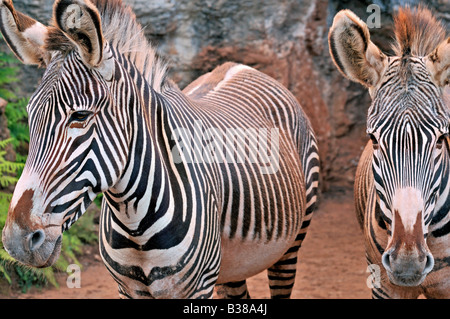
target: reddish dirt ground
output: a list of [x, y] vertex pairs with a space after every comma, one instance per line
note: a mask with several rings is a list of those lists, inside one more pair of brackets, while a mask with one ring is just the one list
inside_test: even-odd
[[[363, 244], [363, 237], [356, 220], [354, 210], [352, 197], [348, 195], [333, 195], [322, 196], [319, 207], [313, 218], [308, 234], [300, 251], [296, 283], [292, 295], [293, 299], [361, 299], [370, 298], [370, 291], [365, 284], [368, 276]], [[35, 290], [14, 296], [18, 298], [35, 299], [39, 298], [60, 299], [103, 299], [118, 298], [117, 287], [101, 261], [96, 248], [92, 248], [89, 257], [83, 257], [80, 261], [83, 266], [81, 274], [81, 288], [68, 288], [66, 284], [67, 275], [63, 274], [58, 278], [61, 288], [50, 288], [39, 291]], [[269, 298], [268, 280], [264, 272], [248, 280], [248, 285], [251, 297], [256, 299]]]

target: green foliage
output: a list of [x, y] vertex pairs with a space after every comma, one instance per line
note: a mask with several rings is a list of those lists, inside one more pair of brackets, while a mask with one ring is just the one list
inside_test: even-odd
[[100, 193], [94, 200], [94, 204], [99, 208], [101, 208], [102, 204], [103, 197], [103, 193]]
[[[5, 147], [12, 141], [9, 139], [4, 141], [0, 141], [0, 184], [1, 188], [5, 188], [11, 185], [14, 185], [18, 180], [16, 176], [17, 172], [22, 170], [25, 164], [21, 163], [11, 162], [4, 159], [4, 157], [6, 154]], [[9, 200], [10, 195], [2, 192], [0, 196], [5, 197]]]
[[[8, 101], [5, 112], [11, 137], [12, 137], [11, 144], [17, 149], [25, 143], [29, 143], [29, 139], [28, 116], [26, 108], [28, 103], [28, 98], [18, 98], [17, 89], [13, 89], [14, 85], [18, 82], [19, 69], [17, 65], [18, 61], [13, 55], [4, 52], [0, 52], [0, 97]], [[25, 163], [24, 155], [26, 159], [26, 154], [20, 154], [19, 161], [21, 163]], [[0, 36], [0, 40], [2, 40], [1, 35]]]
[[[13, 185], [19, 180], [16, 175], [18, 171], [23, 169], [24, 165], [23, 163], [19, 163], [7, 161], [4, 157], [6, 153], [5, 149], [12, 139], [9, 139], [4, 141], [0, 141], [0, 186], [3, 188]], [[6, 199], [6, 200], [10, 199], [11, 195], [0, 191], [0, 198]]]
[[11, 54], [7, 54], [3, 52], [0, 52], [0, 96], [6, 100], [16, 99], [16, 95], [7, 88], [8, 85], [14, 83], [18, 81], [17, 75], [19, 68], [15, 65], [18, 61]]
[[[8, 127], [12, 138], [12, 144], [16, 150], [20, 149], [20, 146], [23, 146], [29, 143], [29, 137], [28, 116], [26, 106], [27, 108], [28, 100], [29, 99], [23, 98], [10, 102], [6, 107], [5, 114], [7, 118]], [[16, 160], [24, 164], [26, 159], [26, 154], [22, 154], [18, 153], [19, 157]]]

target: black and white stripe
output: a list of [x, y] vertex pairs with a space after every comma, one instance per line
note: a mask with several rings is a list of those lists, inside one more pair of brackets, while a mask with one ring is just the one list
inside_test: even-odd
[[[104, 192], [100, 225], [100, 251], [107, 268], [119, 285], [121, 297], [184, 298], [211, 298], [216, 283], [223, 284], [225, 297], [248, 296], [244, 279], [268, 268], [272, 297], [289, 297], [294, 283], [298, 250], [306, 234], [315, 206], [318, 186], [319, 162], [316, 139], [306, 116], [294, 96], [273, 79], [249, 67], [230, 63], [221, 66], [202, 82], [193, 82], [198, 90], [180, 90], [165, 77], [165, 69], [152, 51], [146, 60], [133, 51], [121, 51], [124, 47], [133, 48], [133, 43], [113, 38], [125, 34], [111, 32], [109, 24], [119, 19], [135, 19], [119, 0], [108, 4], [98, 1], [107, 42], [102, 51], [104, 63], [98, 67], [86, 64], [87, 58], [65, 43], [64, 50], [53, 52], [42, 83], [30, 101], [29, 110], [31, 140], [29, 156], [24, 173], [27, 181], [34, 179], [33, 191], [43, 199], [41, 204], [53, 226], [60, 224], [63, 231], [69, 228], [83, 213], [98, 193]], [[230, 159], [221, 153], [211, 162], [195, 155], [189, 159], [180, 151], [181, 160], [175, 158], [174, 151], [182, 149], [182, 144], [197, 134], [205, 134], [210, 128], [224, 134], [230, 152], [240, 151], [244, 157]], [[268, 153], [258, 154], [256, 162], [251, 160], [257, 148], [260, 130], [268, 133], [267, 145], [277, 145]], [[193, 148], [203, 149], [211, 143], [220, 148], [218, 141], [193, 140]], [[266, 159], [276, 155], [275, 168], [267, 174], [264, 165]], [[132, 20], [123, 31], [136, 30]], [[92, 6], [86, 6], [86, 12], [94, 12]], [[236, 133], [227, 137], [227, 129]], [[55, 31], [55, 41], [62, 36]], [[51, 43], [50, 48], [58, 48], [57, 43]]]
[[[366, 250], [368, 263], [377, 265], [382, 269], [381, 286], [376, 286], [372, 289], [374, 298], [416, 298], [421, 294], [431, 298], [439, 298], [448, 297], [449, 286], [448, 277], [450, 269], [448, 250], [448, 243], [450, 239], [450, 182], [449, 175], [450, 163], [448, 131], [449, 127], [449, 109], [442, 98], [442, 91], [433, 84], [423, 62], [423, 58], [410, 57], [407, 76], [401, 78], [398, 71], [405, 67], [403, 58], [390, 58], [390, 63], [383, 82], [377, 91], [368, 115], [368, 132], [372, 138], [362, 156], [357, 174], [355, 188], [356, 205], [359, 218], [367, 239]], [[424, 201], [422, 216], [424, 229], [423, 235], [434, 258], [434, 269], [420, 286], [404, 288], [391, 284], [381, 264], [381, 259], [392, 233], [394, 199], [398, 189], [412, 188], [419, 190]], [[418, 212], [423, 207], [417, 207]]]

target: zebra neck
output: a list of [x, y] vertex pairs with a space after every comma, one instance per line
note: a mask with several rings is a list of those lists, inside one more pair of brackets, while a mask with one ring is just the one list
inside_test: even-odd
[[113, 212], [119, 219], [129, 221], [134, 219], [138, 220], [150, 211], [156, 214], [163, 214], [173, 206], [173, 194], [169, 174], [165, 164], [167, 160], [167, 153], [165, 149], [162, 128], [157, 123], [162, 121], [163, 106], [164, 102], [147, 83], [144, 78], [135, 79], [136, 89], [134, 93], [133, 104], [128, 107], [133, 109], [129, 118], [130, 124], [127, 126], [133, 128], [131, 132], [125, 169], [118, 182], [105, 193], [106, 202]]
[[448, 151], [443, 154], [442, 162], [443, 161], [442, 171], [441, 184], [436, 202], [436, 206], [430, 226], [430, 230], [433, 236], [438, 237], [447, 236], [450, 232], [450, 186], [450, 155]]
[[[119, 226], [128, 238], [133, 237], [133, 241], [141, 243], [143, 250], [154, 246], [159, 249], [168, 248], [179, 243], [189, 230], [190, 221], [195, 215], [192, 200], [185, 194], [192, 191], [184, 166], [178, 164], [175, 169], [171, 154], [172, 142], [170, 128], [170, 103], [166, 98], [155, 91], [142, 79], [146, 86], [138, 87], [141, 96], [139, 108], [133, 120], [133, 139], [130, 143], [128, 159], [125, 170], [117, 184], [105, 193], [105, 215], [111, 216], [112, 221]], [[153, 229], [161, 229], [161, 227], [165, 229], [155, 234]]]
[[134, 222], [140, 222], [146, 214], [150, 218], [149, 212], [156, 214], [165, 214], [173, 205], [173, 198], [169, 176], [160, 156], [158, 149], [155, 145], [151, 136], [145, 128], [144, 122], [135, 134], [135, 138], [131, 147], [126, 168], [119, 181], [110, 189], [105, 194], [106, 201], [113, 212], [124, 224], [130, 224], [129, 226], [133, 228]]

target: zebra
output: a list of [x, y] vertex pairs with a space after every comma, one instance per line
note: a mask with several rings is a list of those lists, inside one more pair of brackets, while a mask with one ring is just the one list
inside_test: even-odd
[[54, 3], [51, 25], [47, 26], [15, 10], [11, 0], [0, 0], [1, 31], [10, 48], [23, 63], [46, 68], [42, 81], [28, 103], [30, 143], [26, 165], [14, 192], [2, 236], [4, 247], [12, 257], [25, 264], [35, 267], [47, 267], [55, 263], [60, 253], [63, 232], [79, 219], [98, 194], [103, 193], [99, 230], [99, 251], [107, 269], [118, 285], [119, 296], [123, 298], [211, 298], [216, 290], [219, 297], [234, 298], [250, 297], [245, 279], [267, 269], [272, 298], [289, 298], [295, 281], [297, 253], [305, 237], [317, 200], [320, 161], [314, 132], [307, 117], [295, 97], [277, 81], [249, 66], [228, 62], [200, 77], [182, 90], [169, 78], [167, 63], [146, 39], [132, 9], [120, 0], [59, 0]]
[[373, 298], [418, 298], [421, 294], [428, 298], [450, 298], [450, 292], [450, 213], [450, 185], [449, 122], [450, 118], [448, 86], [450, 77], [450, 40], [442, 23], [434, 17], [431, 11], [424, 6], [412, 7], [399, 8], [394, 18], [395, 42], [393, 46], [394, 56], [385, 55], [371, 40], [368, 26], [349, 10], [340, 11], [335, 17], [329, 33], [329, 47], [332, 58], [339, 71], [350, 80], [363, 84], [369, 91], [372, 101], [367, 117], [367, 133], [370, 138], [361, 156], [356, 173], [354, 188], [357, 217], [365, 237], [366, 258], [375, 279], [371, 284]]

